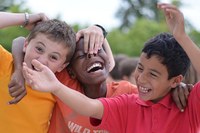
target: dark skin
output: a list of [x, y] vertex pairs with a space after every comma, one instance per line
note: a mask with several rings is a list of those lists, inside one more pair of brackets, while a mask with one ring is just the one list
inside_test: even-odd
[[109, 64], [107, 55], [103, 48], [99, 50], [98, 50], [97, 54], [88, 54], [84, 53], [84, 46], [83, 44], [84, 40], [82, 37], [77, 44], [75, 53], [71, 61], [71, 64], [68, 69], [73, 75], [74, 76], [76, 77], [83, 87], [85, 95], [91, 98], [95, 98], [104, 97], [106, 96], [106, 89], [107, 91], [106, 84], [106, 78], [108, 77], [109, 69]]

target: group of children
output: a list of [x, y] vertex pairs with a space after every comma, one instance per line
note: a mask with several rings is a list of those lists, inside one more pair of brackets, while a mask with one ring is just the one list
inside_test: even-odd
[[[147, 41], [140, 56], [136, 70], [134, 75], [137, 87], [129, 82], [125, 81], [106, 83], [109, 72], [113, 66], [113, 58], [107, 40], [105, 40], [102, 46], [94, 53], [90, 51], [88, 55], [85, 51], [84, 39], [88, 37], [81, 38], [76, 42], [75, 34], [71, 28], [65, 23], [55, 20], [44, 21], [36, 25], [25, 40], [15, 40], [16, 46], [13, 52], [15, 68], [13, 68], [13, 59], [11, 54], [1, 47], [1, 54], [2, 60], [0, 63], [1, 69], [1, 78], [0, 83], [3, 89], [0, 90], [2, 95], [0, 102], [2, 107], [0, 114], [1, 121], [0, 126], [1, 131], [6, 132], [31, 132], [35, 133], [50, 132], [54, 133], [79, 132], [109, 132], [114, 133], [118, 132], [131, 133], [135, 132], [138, 133], [159, 132], [166, 133], [173, 132], [198, 133], [200, 126], [200, 110], [198, 101], [200, 97], [199, 86], [198, 82], [193, 88], [188, 97], [188, 93], [182, 95], [189, 101], [183, 113], [180, 111], [172, 100], [172, 88], [175, 88], [182, 80], [190, 63], [189, 58], [199, 73], [200, 62], [195, 57], [200, 54], [200, 50], [190, 39], [186, 34], [184, 30], [184, 19], [182, 14], [175, 6], [168, 4], [159, 4], [158, 8], [164, 11], [167, 23], [172, 34], [166, 33], [162, 33]], [[22, 78], [21, 64], [24, 57], [23, 70], [23, 74], [27, 84], [26, 89], [20, 92], [16, 90], [19, 88], [16, 84], [11, 86], [9, 90], [13, 97], [17, 97], [26, 90], [27, 94], [17, 105], [5, 105], [11, 98], [6, 88], [10, 81], [11, 76], [14, 70], [13, 78]], [[20, 14], [21, 18], [18, 23], [7, 25], [3, 25], [2, 27], [23, 23], [23, 14]], [[41, 17], [36, 20], [31, 22], [41, 21]], [[94, 26], [98, 31], [102, 30]], [[95, 38], [103, 37], [100, 35]], [[20, 83], [24, 84], [23, 79]], [[16, 43], [17, 42], [22, 42], [22, 44]], [[38, 92], [42, 91], [47, 93]], [[51, 93], [55, 96], [54, 98]]]

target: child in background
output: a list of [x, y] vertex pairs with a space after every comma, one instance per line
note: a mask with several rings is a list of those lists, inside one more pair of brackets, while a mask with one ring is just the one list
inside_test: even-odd
[[119, 72], [121, 76], [121, 79], [124, 80], [131, 82], [133, 84], [135, 84], [134, 73], [135, 69], [136, 69], [139, 58], [137, 57], [128, 57], [124, 59], [125, 60], [120, 61], [118, 69], [119, 69]]

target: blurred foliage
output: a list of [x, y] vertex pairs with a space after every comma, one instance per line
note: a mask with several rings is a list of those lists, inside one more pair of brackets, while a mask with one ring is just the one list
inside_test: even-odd
[[130, 56], [139, 56], [141, 50], [145, 42], [150, 38], [156, 35], [162, 31], [167, 31], [167, 27], [166, 27], [165, 23], [159, 23], [153, 20], [149, 20], [145, 19], [141, 18], [143, 19], [138, 19], [133, 26], [129, 28], [131, 29], [127, 32], [121, 32], [120, 30], [116, 29], [111, 31], [108, 35], [108, 39], [114, 54], [123, 53], [125, 53]]
[[[22, 28], [19, 26], [15, 26], [13, 27], [5, 28], [0, 30], [0, 44], [8, 50], [10, 51], [11, 49], [12, 40], [17, 37], [20, 36], [25, 36], [30, 32], [23, 28]], [[1, 11], [11, 12], [15, 13], [24, 12], [30, 12], [28, 13], [32, 12], [27, 8], [23, 8], [25, 3], [25, 1], [21, 0], [0, 0], [0, 3], [2, 3], [4, 4], [0, 6]], [[3, 7], [4, 6], [6, 7]]]
[[[126, 54], [130, 56], [139, 56], [141, 50], [145, 42], [150, 38], [156, 35], [161, 32], [168, 32], [165, 22], [163, 14], [157, 10], [156, 5], [157, 0], [151, 0], [147, 1], [143, 0], [122, 0], [122, 7], [120, 7], [118, 13], [118, 17], [121, 21], [121, 26], [111, 29], [108, 34], [107, 38], [110, 44], [112, 50], [114, 54], [118, 54], [122, 53]], [[7, 28], [0, 30], [0, 42], [6, 49], [11, 50], [11, 44], [13, 39], [19, 36], [26, 36], [30, 32], [18, 26], [15, 27]], [[5, 7], [0, 6], [0, 10], [10, 12], [27, 12], [32, 13], [29, 9], [24, 6], [26, 1], [24, 0], [0, 0], [0, 5], [6, 5]], [[186, 20], [186, 30], [195, 43], [200, 44], [200, 32], [198, 31]], [[73, 27], [76, 32], [81, 29], [88, 27], [88, 25], [84, 25], [74, 24]], [[181, 6], [180, 0], [174, 0], [172, 1], [176, 6]], [[126, 25], [124, 21], [130, 20]], [[57, 17], [58, 19], [62, 16], [58, 15]]]
[[[122, 1], [119, 8], [116, 13], [116, 17], [120, 20], [121, 24], [119, 28], [122, 30], [125, 29], [130, 28], [137, 20], [138, 19], [144, 18], [156, 21], [158, 21], [162, 20], [163, 16], [158, 10], [157, 7], [157, 3], [160, 1], [158, 0], [120, 0]], [[180, 0], [171, 0], [172, 3], [178, 7], [182, 6]]]

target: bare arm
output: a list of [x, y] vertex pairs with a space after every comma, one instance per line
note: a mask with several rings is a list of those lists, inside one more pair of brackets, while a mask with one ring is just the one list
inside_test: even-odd
[[200, 60], [197, 58], [200, 57], [200, 50], [198, 46], [191, 40], [189, 36], [185, 34], [186, 35], [182, 35], [180, 38], [176, 38], [177, 40], [181, 45], [186, 52], [191, 61], [194, 66], [194, 67], [200, 75]]
[[91, 99], [84, 95], [78, 92], [71, 89], [60, 83], [56, 83], [58, 84], [56, 85], [58, 89], [57, 90], [53, 92], [53, 94], [60, 98], [62, 101], [75, 111], [80, 114], [83, 115], [90, 117], [97, 118], [97, 119], [101, 119], [103, 114], [103, 105], [99, 100], [95, 99]]
[[[4, 28], [10, 26], [12, 26], [23, 25], [25, 21], [25, 14], [23, 13], [14, 13], [4, 12], [0, 12], [0, 18], [1, 20], [0, 24], [0, 28]], [[40, 21], [43, 21], [48, 19], [43, 13], [39, 13], [37, 14], [29, 14], [29, 18], [28, 16], [29, 21], [27, 26], [30, 30], [34, 24]]]
[[104, 41], [104, 47], [107, 54], [109, 58], [110, 65], [109, 70], [110, 71], [114, 68], [115, 64], [115, 63], [112, 51], [108, 42], [106, 38]]
[[8, 84], [9, 89], [9, 93], [14, 99], [13, 98], [10, 102], [9, 100], [9, 104], [15, 104], [19, 102], [27, 93], [26, 94], [25, 81], [22, 72], [22, 65], [24, 57], [23, 46], [25, 39], [24, 37], [19, 37], [15, 39], [14, 38], [12, 45], [12, 52], [14, 64], [14, 71], [11, 78], [9, 85]]
[[23, 48], [25, 40], [25, 37], [17, 37], [19, 38], [15, 38], [13, 41], [12, 46], [12, 53], [14, 61], [14, 67], [15, 69], [19, 69], [20, 68], [21, 70], [23, 61], [24, 58], [24, 55]]
[[103, 114], [103, 105], [99, 100], [95, 99], [91, 99], [80, 93], [67, 87], [59, 82], [52, 71], [47, 67], [43, 65], [38, 61], [37, 60], [33, 60], [32, 63], [36, 69], [37, 71], [32, 70], [31, 68], [30, 70], [24, 62], [23, 66], [23, 70], [26, 81], [33, 89], [40, 91], [46, 92], [50, 92], [52, 93], [61, 99], [67, 105], [78, 113], [83, 115], [99, 119], [101, 119]]
[[165, 16], [166, 20], [166, 21], [171, 32], [175, 38], [186, 52], [192, 63], [199, 74], [200, 74], [200, 60], [197, 58], [200, 57], [200, 50], [198, 46], [192, 41], [190, 37], [186, 34], [185, 29], [184, 21], [184, 17], [182, 13], [176, 6], [168, 4], [158, 4], [158, 8], [159, 8], [164, 11]]

